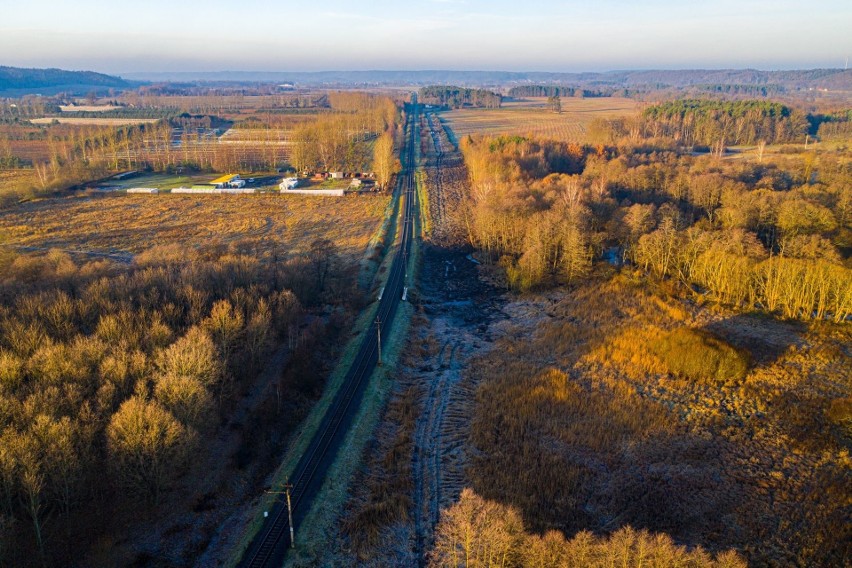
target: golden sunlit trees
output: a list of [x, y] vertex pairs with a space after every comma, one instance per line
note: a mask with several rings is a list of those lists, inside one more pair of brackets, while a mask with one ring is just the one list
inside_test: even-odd
[[669, 274], [676, 267], [681, 239], [674, 220], [670, 218], [662, 219], [658, 229], [641, 237], [636, 248], [635, 257], [636, 262], [646, 270], [650, 271], [660, 278]]
[[216, 387], [222, 375], [222, 367], [216, 347], [212, 339], [208, 333], [199, 327], [193, 327], [182, 337], [166, 349], [160, 352], [157, 361], [158, 370], [164, 375], [168, 375], [194, 378], [207, 388], [212, 389]]
[[211, 422], [214, 416], [214, 407], [211, 394], [197, 378], [186, 376], [164, 375], [156, 378], [154, 389], [154, 397], [183, 424], [191, 427], [198, 431], [204, 431]]
[[524, 568], [611, 568], [617, 566], [651, 566], [657, 568], [677, 568], [687, 566], [698, 568], [746, 568], [746, 563], [733, 551], [721, 552], [715, 558], [700, 548], [690, 550], [676, 544], [666, 534], [652, 534], [645, 530], [638, 531], [628, 526], [620, 529], [607, 537], [598, 538], [586, 531], [581, 531], [568, 541], [559, 531], [548, 531], [543, 536], [525, 533], [521, 518], [516, 509], [480, 497], [469, 488], [464, 488], [457, 503], [443, 511], [435, 533], [435, 544], [430, 555], [429, 566], [433, 568], [501, 568], [514, 566]]
[[107, 427], [107, 445], [114, 471], [125, 486], [146, 495], [155, 505], [159, 500], [161, 492], [174, 473], [186, 460], [195, 438], [194, 432], [184, 426], [169, 412], [157, 402], [144, 400], [141, 396], [134, 396], [123, 403]]
[[[306, 271], [307, 261], [261, 264], [258, 259], [225, 252], [202, 258], [193, 252], [172, 246], [152, 249], [139, 254], [132, 265], [124, 266], [101, 260], [77, 263], [62, 253], [16, 255], [6, 263], [0, 285], [0, 515], [13, 519], [14, 530], [34, 536], [13, 544], [13, 555], [24, 553], [31, 539], [49, 557], [56, 553], [53, 528], [105, 509], [102, 498], [131, 492], [155, 501], [183, 470], [181, 466], [198, 433], [209, 434], [233, 398], [234, 389], [223, 389], [223, 377], [235, 382], [252, 380], [270, 355], [270, 346], [294, 331], [301, 313], [301, 301], [281, 284]], [[331, 270], [325, 277], [332, 281], [338, 274]]]
[[442, 513], [441, 520], [436, 528], [435, 545], [431, 553], [430, 566], [436, 567], [487, 567], [512, 566], [517, 564], [523, 536], [523, 525], [519, 514], [515, 509], [503, 507], [493, 502], [482, 499], [467, 487], [462, 492], [458, 503]]
[[399, 171], [399, 163], [394, 152], [394, 137], [392, 132], [388, 131], [381, 135], [375, 142], [373, 156], [373, 170], [376, 176], [376, 182], [380, 189], [387, 189], [393, 175]]
[[[590, 197], [588, 188], [575, 176], [567, 175], [575, 170], [584, 159], [584, 149], [570, 145], [529, 140], [518, 137], [501, 137], [493, 139], [464, 139], [461, 145], [472, 184], [468, 207], [472, 217], [468, 227], [470, 243], [482, 250], [489, 261], [498, 260], [505, 269], [509, 287], [519, 290], [529, 290], [549, 281], [569, 282], [588, 273], [591, 267], [592, 252], [589, 221], [592, 216], [586, 204]], [[553, 169], [563, 173], [549, 175]]]

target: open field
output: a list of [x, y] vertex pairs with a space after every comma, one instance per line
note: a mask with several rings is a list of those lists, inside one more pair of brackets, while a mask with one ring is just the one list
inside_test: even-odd
[[642, 104], [629, 98], [562, 98], [562, 113], [554, 113], [546, 108], [546, 98], [531, 98], [505, 102], [501, 109], [463, 109], [442, 113], [441, 118], [450, 127], [457, 138], [469, 135], [531, 135], [563, 141], [584, 142], [588, 124], [596, 118], [610, 119], [619, 116], [633, 114], [641, 109]]
[[33, 170], [22, 168], [23, 169], [4, 170], [0, 171], [0, 194], [3, 188], [8, 185], [13, 185], [32, 181], [34, 174]]
[[154, 173], [145, 173], [141, 175], [133, 175], [120, 179], [110, 179], [98, 184], [99, 187], [122, 190], [138, 187], [145, 187], [156, 188], [162, 190], [167, 190], [182, 187], [188, 187], [197, 184], [206, 184], [221, 175], [217, 174], [190, 174], [186, 175], [178, 174]]
[[82, 118], [78, 117], [44, 117], [30, 120], [34, 124], [50, 124], [57, 120], [60, 124], [81, 125], [110, 126], [120, 126], [153, 123], [157, 122], [161, 119], [153, 118], [111, 118], [89, 117]]
[[8, 246], [50, 248], [110, 253], [137, 253], [159, 243], [175, 244], [183, 247], [198, 248], [219, 244], [242, 244], [266, 252], [275, 248], [281, 255], [304, 252], [315, 239], [330, 238], [341, 254], [351, 260], [360, 260], [387, 206], [390, 196], [374, 195], [343, 198], [331, 201], [296, 195], [204, 196], [164, 195], [152, 196], [98, 195], [45, 199], [26, 203], [0, 213], [0, 230]]
[[61, 112], [106, 112], [120, 109], [124, 107], [110, 105], [60, 105]]

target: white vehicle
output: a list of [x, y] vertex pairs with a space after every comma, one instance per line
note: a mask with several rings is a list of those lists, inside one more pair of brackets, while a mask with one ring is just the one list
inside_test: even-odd
[[290, 177], [292, 178], [284, 178], [279, 185], [279, 188], [283, 191], [295, 189], [299, 184], [299, 178]]

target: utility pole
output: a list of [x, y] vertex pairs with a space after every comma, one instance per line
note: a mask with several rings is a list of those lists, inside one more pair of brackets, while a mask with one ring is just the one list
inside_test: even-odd
[[376, 320], [377, 333], [378, 355], [378, 366], [380, 367], [382, 366], [381, 343], [381, 322], [378, 314]]
[[287, 501], [288, 512], [289, 528], [290, 532], [291, 548], [295, 549], [294, 529], [292, 513], [291, 498], [291, 490], [293, 489], [293, 485], [289, 482], [285, 484], [286, 497]]
[[291, 498], [291, 492], [294, 486], [288, 482], [283, 485], [284, 491], [266, 491], [266, 493], [273, 494], [285, 494], [288, 512], [290, 539], [290, 548], [294, 549], [295, 547], [294, 529], [292, 513]]

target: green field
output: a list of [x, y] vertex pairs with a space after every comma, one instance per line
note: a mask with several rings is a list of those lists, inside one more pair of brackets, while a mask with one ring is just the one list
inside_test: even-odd
[[176, 174], [145, 173], [145, 174], [131, 176], [121, 179], [110, 179], [98, 184], [97, 187], [124, 190], [131, 188], [142, 187], [156, 188], [161, 190], [165, 190], [180, 187], [186, 187], [198, 184], [208, 183], [217, 177], [217, 174], [194, 174], [190, 175]]

